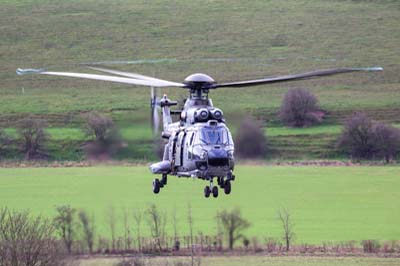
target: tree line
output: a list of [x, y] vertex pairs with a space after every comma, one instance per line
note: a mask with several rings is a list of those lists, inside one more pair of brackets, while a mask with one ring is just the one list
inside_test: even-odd
[[[361, 112], [357, 112], [346, 119], [341, 133], [336, 142], [335, 149], [353, 159], [384, 160], [388, 162], [397, 158], [400, 153], [400, 130], [388, 124], [370, 119], [367, 115]], [[83, 116], [85, 121], [83, 129], [89, 140], [84, 143], [82, 147], [88, 159], [110, 159], [123, 145], [118, 129], [112, 119], [102, 114], [92, 112]], [[45, 120], [29, 118], [25, 118], [16, 123], [17, 137], [15, 141], [0, 128], [0, 158], [11, 146], [16, 146], [23, 155], [25, 160], [50, 158], [46, 146], [51, 137], [45, 131], [47, 124]], [[325, 112], [318, 105], [318, 99], [310, 91], [299, 88], [289, 90], [284, 96], [278, 115], [282, 124], [288, 127], [309, 127], [323, 123]], [[246, 117], [241, 123], [235, 137], [235, 152], [238, 157], [244, 159], [265, 158], [268, 152], [268, 140], [260, 122]], [[161, 157], [164, 150], [164, 143], [156, 140], [154, 151], [157, 156]]]
[[[30, 266], [34, 265], [47, 266], [66, 266], [69, 258], [85, 254], [137, 254], [165, 254], [191, 257], [191, 265], [195, 264], [195, 257], [208, 252], [212, 254], [230, 252], [265, 252], [279, 254], [288, 252], [307, 253], [330, 253], [339, 254], [360, 252], [367, 253], [400, 253], [400, 241], [394, 241], [380, 242], [376, 240], [364, 240], [359, 243], [352, 241], [337, 243], [325, 243], [321, 245], [293, 244], [295, 236], [293, 216], [287, 208], [281, 208], [277, 210], [276, 220], [281, 228], [281, 238], [264, 237], [264, 243], [260, 242], [261, 234], [257, 237], [248, 238], [245, 232], [251, 225], [238, 208], [218, 211], [215, 216], [217, 231], [214, 235], [194, 231], [195, 220], [192, 215], [192, 209], [189, 204], [186, 213], [186, 219], [178, 221], [175, 211], [169, 216], [155, 205], [151, 204], [144, 210], [131, 209], [123, 211], [122, 219], [117, 218], [115, 209], [111, 206], [107, 211], [107, 225], [108, 237], [100, 235], [97, 230], [95, 217], [84, 210], [73, 208], [67, 205], [56, 207], [56, 214], [52, 219], [33, 215], [28, 211], [15, 211], [4, 208], [0, 209], [0, 266]], [[173, 227], [172, 234], [166, 231], [166, 223], [172, 223]], [[179, 231], [183, 222], [189, 226], [186, 232]], [[296, 241], [301, 244], [301, 239]]]
[[[336, 142], [335, 149], [339, 152], [346, 154], [352, 159], [384, 160], [388, 163], [398, 157], [400, 153], [400, 129], [388, 124], [370, 119], [364, 112], [356, 112], [347, 118], [343, 126], [342, 131]], [[291, 89], [284, 95], [278, 115], [281, 123], [288, 127], [299, 128], [311, 127], [323, 123], [326, 112], [318, 106], [318, 99], [310, 91], [300, 88]], [[250, 118], [246, 118], [240, 125], [235, 141], [237, 155], [242, 158], [265, 158], [268, 151], [268, 142], [260, 123]]]

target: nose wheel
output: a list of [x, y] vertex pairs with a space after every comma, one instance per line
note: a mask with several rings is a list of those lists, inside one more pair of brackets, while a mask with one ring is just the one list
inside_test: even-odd
[[[204, 195], [206, 198], [210, 198], [211, 193], [214, 198], [217, 198], [219, 193], [218, 188], [218, 186], [214, 186], [213, 184], [213, 180], [211, 178], [210, 181], [210, 186], [205, 186], [204, 191]], [[218, 181], [219, 183], [219, 180]]]

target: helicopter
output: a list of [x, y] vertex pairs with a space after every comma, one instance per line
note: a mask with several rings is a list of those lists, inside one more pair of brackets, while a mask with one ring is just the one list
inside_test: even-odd
[[[218, 197], [220, 187], [226, 195], [231, 193], [232, 183], [235, 179], [234, 171], [235, 163], [233, 138], [226, 124], [222, 110], [214, 106], [212, 100], [208, 95], [210, 91], [220, 88], [237, 88], [301, 80], [354, 72], [361, 72], [382, 71], [383, 67], [355, 68], [342, 68], [326, 69], [291, 75], [278, 76], [249, 80], [219, 83], [207, 74], [199, 73], [192, 74], [186, 77], [183, 82], [175, 82], [134, 73], [94, 66], [86, 66], [92, 70], [112, 75], [65, 72], [55, 72], [44, 69], [17, 69], [17, 75], [29, 74], [38, 74], [90, 79], [151, 87], [151, 103], [153, 127], [157, 127], [159, 118], [158, 109], [162, 109], [163, 130], [160, 136], [167, 141], [164, 147], [164, 151], [162, 160], [149, 166], [151, 172], [162, 177], [155, 178], [152, 183], [152, 191], [157, 195], [167, 184], [168, 175], [191, 178], [198, 178], [210, 183], [204, 187], [204, 197], [209, 198], [211, 194], [214, 198]], [[171, 110], [171, 106], [176, 106], [179, 102], [170, 100], [165, 94], [161, 99], [157, 96], [155, 88], [162, 88], [165, 87], [175, 87], [189, 90], [189, 96], [185, 101], [182, 110]], [[174, 122], [171, 115], [179, 115], [179, 119]], [[216, 178], [217, 185], [213, 184]]]

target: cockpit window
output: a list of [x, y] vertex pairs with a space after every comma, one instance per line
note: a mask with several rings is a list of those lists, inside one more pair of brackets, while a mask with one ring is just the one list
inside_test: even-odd
[[203, 144], [212, 145], [225, 145], [229, 144], [229, 137], [228, 132], [225, 128], [221, 127], [205, 127], [201, 129], [200, 140]]

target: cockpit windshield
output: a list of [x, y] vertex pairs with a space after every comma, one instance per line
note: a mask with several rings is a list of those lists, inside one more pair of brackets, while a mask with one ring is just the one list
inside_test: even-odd
[[225, 128], [221, 127], [203, 127], [201, 130], [200, 139], [201, 143], [209, 145], [228, 145], [230, 142], [230, 138], [229, 133]]

